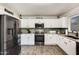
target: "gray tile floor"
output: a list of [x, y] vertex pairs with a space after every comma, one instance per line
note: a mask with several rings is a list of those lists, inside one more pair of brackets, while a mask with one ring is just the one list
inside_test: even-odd
[[47, 46], [22, 46], [21, 49], [21, 55], [65, 55], [65, 53], [61, 50], [63, 49], [61, 49], [56, 45], [51, 45]]

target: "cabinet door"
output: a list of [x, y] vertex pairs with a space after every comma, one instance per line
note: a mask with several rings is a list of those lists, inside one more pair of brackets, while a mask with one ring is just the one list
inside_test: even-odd
[[50, 19], [45, 19], [44, 22], [45, 28], [51, 28], [51, 23]]
[[21, 45], [34, 45], [34, 34], [22, 34], [21, 37]]
[[63, 50], [63, 48], [64, 44], [63, 46], [64, 42], [63, 39], [60, 35], [58, 41], [59, 48], [60, 46]]
[[58, 36], [53, 34], [52, 36], [52, 40], [53, 44], [57, 44], [58, 38]]
[[62, 28], [62, 21], [59, 19], [56, 20], [56, 24], [57, 26], [55, 27], [59, 28]]
[[47, 19], [43, 22], [45, 22], [45, 28], [61, 28], [62, 26], [62, 21], [59, 20], [61, 19]]
[[67, 54], [72, 55], [76, 55], [76, 42], [75, 42], [71, 40], [67, 40], [67, 37], [66, 39], [65, 43], [66, 41], [64, 49], [65, 50]]
[[26, 45], [34, 45], [34, 34], [29, 34], [28, 38], [27, 42], [28, 40], [28, 44]]
[[62, 23], [62, 28], [68, 28], [68, 19], [64, 17], [64, 18], [61, 19]]
[[35, 21], [35, 23], [44, 23], [44, 20], [43, 22], [44, 19], [34, 19]]
[[46, 19], [45, 22], [45, 27], [48, 28], [55, 28], [56, 24], [55, 26], [55, 20], [53, 19]]
[[45, 45], [53, 45], [57, 44], [57, 38], [56, 37], [58, 36], [50, 34], [45, 34]]
[[21, 28], [27, 28], [28, 27], [28, 23], [29, 23], [27, 19], [23, 19], [19, 20], [21, 21]]
[[49, 35], [47, 34], [45, 34], [45, 45], [48, 45], [49, 41]]
[[21, 28], [35, 28], [35, 20], [33, 19], [21, 19]]
[[45, 45], [52, 45], [53, 44], [52, 37], [50, 34], [46, 34], [48, 35], [45, 35]]
[[55, 26], [55, 20], [51, 19], [49, 22], [50, 25], [48, 26], [51, 28], [55, 28], [56, 24]]
[[27, 45], [28, 41], [28, 37], [27, 34], [21, 34], [21, 45]]
[[27, 22], [28, 26], [27, 28], [35, 28], [35, 20], [33, 19], [28, 19], [28, 24]]

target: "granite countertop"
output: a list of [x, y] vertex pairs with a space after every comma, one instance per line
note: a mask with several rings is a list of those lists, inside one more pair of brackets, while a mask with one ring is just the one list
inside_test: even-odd
[[67, 38], [76, 42], [79, 42], [79, 39], [75, 39], [71, 37], [66, 36], [68, 35], [63, 35], [61, 34], [59, 35]]
[[[45, 34], [58, 35], [58, 36], [61, 36], [65, 38], [67, 38], [76, 42], [79, 42], [79, 39], [75, 39], [76, 38], [68, 37], [67, 35], [64, 34], [51, 34], [51, 33], [45, 33], [45, 34], [43, 34], [44, 36]], [[35, 34], [35, 33], [27, 33], [27, 34]], [[22, 35], [22, 34], [21, 35]], [[41, 35], [42, 35], [42, 34]]]

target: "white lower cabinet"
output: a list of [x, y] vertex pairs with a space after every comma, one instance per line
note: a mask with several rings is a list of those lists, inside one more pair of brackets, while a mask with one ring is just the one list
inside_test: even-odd
[[76, 55], [76, 43], [74, 41], [70, 41], [65, 45], [68, 47], [65, 47], [65, 50], [67, 54], [72, 55]]
[[76, 42], [72, 40], [71, 40], [68, 38], [60, 35], [52, 34], [45, 34], [45, 45], [56, 45], [57, 44], [63, 51], [69, 55], [76, 55]]
[[[45, 40], [44, 44], [47, 45], [56, 45], [57, 44], [62, 50], [63, 48], [63, 51], [67, 53], [69, 55], [76, 55], [76, 42], [72, 40], [71, 40], [68, 38], [60, 35], [54, 34], [45, 34], [45, 39], [43, 40]], [[21, 37], [21, 45], [34, 45], [35, 41], [34, 34], [22, 34]]]
[[65, 37], [59, 36], [59, 40], [58, 44], [60, 47], [61, 48], [65, 51], [63, 52], [65, 52], [69, 55], [76, 55], [76, 42], [71, 40], [70, 39]]
[[34, 45], [34, 34], [21, 34], [21, 45]]
[[45, 45], [56, 45], [57, 43], [56, 44], [57, 40], [58, 36], [57, 38], [55, 34], [45, 34]]

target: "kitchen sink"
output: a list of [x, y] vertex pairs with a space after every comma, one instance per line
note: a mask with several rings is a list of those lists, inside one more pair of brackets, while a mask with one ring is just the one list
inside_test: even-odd
[[75, 39], [79, 39], [78, 37], [70, 36], [68, 34], [67, 38], [68, 37]]

